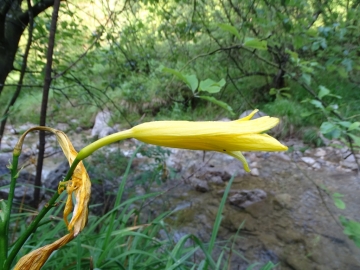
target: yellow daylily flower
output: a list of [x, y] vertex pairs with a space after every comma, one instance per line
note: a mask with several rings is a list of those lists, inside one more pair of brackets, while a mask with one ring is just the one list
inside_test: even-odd
[[58, 249], [66, 244], [71, 241], [75, 237], [73, 233], [69, 233], [51, 244], [42, 247], [31, 252], [24, 256], [19, 260], [14, 268], [14, 270], [35, 270], [40, 269], [47, 260], [48, 258], [52, 253], [54, 251]]
[[[14, 269], [20, 269], [24, 270], [31, 269], [40, 269], [54, 250], [58, 249], [76, 237], [83, 229], [87, 223], [88, 215], [88, 206], [90, 198], [91, 188], [91, 184], [90, 179], [82, 162], [80, 161], [73, 172], [71, 180], [62, 183], [60, 178], [58, 192], [61, 193], [65, 188], [68, 195], [64, 210], [64, 220], [70, 233], [61, 238], [53, 243], [37, 249], [22, 257], [16, 265]], [[73, 163], [77, 155], [77, 153], [72, 144], [65, 133], [48, 127], [42, 127], [38, 126], [30, 129], [23, 134], [15, 148], [16, 150], [21, 152], [21, 148], [26, 134], [34, 130], [42, 130], [54, 133], [70, 165]], [[73, 209], [73, 214], [69, 224], [67, 218]], [[73, 207], [72, 197], [73, 193], [75, 196], [75, 207]]]
[[143, 142], [161, 146], [194, 150], [198, 150], [215, 151], [228, 154], [240, 160], [243, 164], [246, 171], [250, 171], [247, 163], [241, 151], [286, 151], [288, 148], [272, 137], [262, 132], [272, 128], [279, 123], [279, 119], [267, 116], [252, 120], [251, 119], [258, 110], [254, 110], [250, 115], [238, 120], [227, 122], [210, 121], [202, 122], [178, 121], [159, 121], [144, 123], [127, 130], [116, 133], [103, 138], [81, 150], [77, 158], [82, 159], [86, 157], [94, 151], [107, 144], [120, 140], [130, 138], [134, 138]]

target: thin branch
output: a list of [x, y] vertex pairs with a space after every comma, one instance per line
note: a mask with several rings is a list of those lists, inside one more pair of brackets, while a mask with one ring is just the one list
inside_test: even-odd
[[[54, 4], [50, 29], [47, 56], [47, 61], [45, 71], [44, 87], [43, 90], [41, 107], [40, 118], [40, 126], [46, 126], [46, 118], [47, 112], [48, 98], [50, 87], [52, 80], [51, 76], [53, 59], [53, 54], [55, 43], [56, 28], [57, 24], [58, 16], [60, 5], [60, 0], [54, 0]], [[45, 132], [40, 130], [39, 135], [39, 149], [37, 166], [34, 186], [41, 186], [41, 179], [43, 166], [43, 162], [45, 149]], [[40, 198], [40, 189], [35, 189], [34, 194], [33, 205], [37, 208]]]
[[[56, 74], [52, 79], [57, 79], [60, 77], [61, 77], [71, 69], [81, 60], [87, 55], [90, 50], [94, 47], [101, 37], [105, 30], [105, 28], [103, 28], [103, 31], [98, 34], [93, 42], [86, 50], [83, 54], [82, 54], [72, 63], [61, 72]], [[108, 19], [105, 24], [106, 25], [110, 20], [113, 13], [111, 13]]]
[[[37, 16], [48, 8], [54, 5], [54, 0], [45, 0], [37, 2], [31, 9], [31, 13], [32, 12], [34, 18], [37, 17]], [[23, 25], [27, 25], [29, 23], [30, 17], [30, 10], [28, 10], [24, 12], [18, 17], [19, 19]]]

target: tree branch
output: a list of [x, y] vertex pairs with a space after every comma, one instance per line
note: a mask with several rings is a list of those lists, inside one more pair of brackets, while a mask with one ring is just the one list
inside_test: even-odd
[[[48, 46], [47, 57], [47, 62], [45, 70], [45, 75], [43, 93], [42, 98], [40, 118], [40, 126], [46, 126], [46, 120], [48, 100], [49, 91], [52, 79], [51, 77], [53, 58], [53, 54], [55, 43], [55, 39], [56, 29], [60, 4], [60, 0], [54, 0], [54, 4], [50, 29]], [[34, 186], [41, 186], [41, 180], [45, 147], [45, 132], [40, 130], [39, 135], [39, 150], [36, 171], [35, 181]], [[34, 190], [34, 195], [33, 205], [36, 209], [39, 203], [40, 197], [40, 189], [36, 188]]]
[[[36, 17], [48, 8], [54, 5], [54, 0], [42, 0], [34, 5], [31, 9], [34, 19]], [[19, 20], [25, 25], [27, 25], [29, 22], [30, 18], [29, 14], [29, 10], [28, 10], [24, 12], [19, 16]]]
[[5, 27], [6, 15], [8, 12], [11, 6], [12, 2], [11, 0], [6, 0], [8, 1], [1, 1], [0, 8], [0, 45], [1, 47], [1, 43], [5, 40]]
[[3, 114], [2, 120], [0, 126], [0, 148], [2, 139], [4, 133], [8, 115], [10, 109], [15, 103], [20, 94], [22, 87], [23, 81], [25, 76], [25, 72], [27, 67], [27, 62], [30, 49], [32, 43], [33, 33], [33, 20], [34, 18], [32, 13], [31, 4], [30, 0], [27, 0], [27, 3], [29, 10], [30, 21], [28, 31], [29, 31], [28, 38], [23, 59], [21, 70], [19, 81], [16, 90], [13, 95]]

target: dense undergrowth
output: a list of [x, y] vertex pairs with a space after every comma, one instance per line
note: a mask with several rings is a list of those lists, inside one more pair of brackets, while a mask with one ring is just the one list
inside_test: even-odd
[[[359, 1], [329, 1], [320, 5], [315, 1], [302, 0], [298, 1], [151, 1], [120, 1], [112, 7], [100, 1], [79, 1], [61, 4], [52, 74], [53, 78], [48, 105], [47, 126], [55, 126], [59, 123], [68, 123], [71, 130], [92, 128], [97, 111], [108, 109], [114, 114], [109, 125], [120, 124], [122, 129], [148, 120], [218, 120], [224, 118], [237, 119], [243, 111], [256, 108], [281, 119], [281, 125], [274, 135], [280, 138], [297, 137], [315, 146], [325, 145], [322, 138], [342, 140], [344, 146], [358, 148], [360, 144], [359, 71]], [[168, 212], [152, 220], [143, 220], [140, 209], [129, 209], [130, 204], [147, 198], [136, 197], [120, 204], [101, 218], [90, 216], [90, 227], [76, 240], [53, 255], [46, 266], [50, 269], [84, 269], [95, 263], [97, 267], [124, 269], [141, 269], [145, 264], [152, 269], [203, 269], [205, 257], [213, 269], [225, 269], [228, 255], [225, 251], [216, 262], [211, 257], [211, 248], [190, 235], [192, 246], [185, 246], [187, 237], [175, 244], [171, 237], [171, 229], [163, 222]], [[19, 70], [28, 37], [26, 33], [22, 36], [12, 71], [8, 76], [0, 96], [1, 120], [15, 126], [28, 122], [35, 124], [39, 121], [50, 14], [48, 10], [35, 18], [33, 40], [21, 93], [7, 114], [5, 109], [12, 97], [19, 79]], [[54, 221], [47, 220], [28, 241], [21, 255], [48, 242], [65, 230], [58, 218], [60, 209], [55, 207], [47, 217], [54, 216]], [[21, 233], [25, 225], [19, 220], [31, 217], [31, 213], [13, 215], [14, 234]], [[211, 85], [201, 91], [200, 83], [209, 79], [213, 82], [225, 81], [225, 85]], [[111, 241], [103, 237], [109, 226], [113, 229]], [[153, 169], [154, 180], [161, 167], [158, 163]], [[121, 222], [114, 223], [111, 215], [116, 212]], [[158, 239], [158, 231], [165, 232], [166, 237]], [[200, 259], [192, 260], [195, 253], [201, 253]], [[165, 68], [173, 69], [173, 73], [164, 72]], [[270, 264], [263, 269], [272, 268]]]

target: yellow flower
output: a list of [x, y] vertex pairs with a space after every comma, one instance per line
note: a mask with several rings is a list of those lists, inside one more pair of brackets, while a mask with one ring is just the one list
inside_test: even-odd
[[[88, 215], [88, 207], [91, 190], [91, 181], [81, 160], [73, 172], [71, 180], [64, 182], [60, 182], [62, 179], [59, 179], [59, 185], [58, 192], [61, 193], [65, 188], [68, 195], [64, 210], [64, 220], [70, 233], [61, 238], [53, 243], [37, 249], [22, 257], [16, 265], [14, 269], [19, 269], [23, 270], [32, 269], [40, 269], [54, 250], [58, 249], [76, 237], [83, 229], [87, 223]], [[70, 165], [73, 163], [77, 155], [77, 153], [66, 134], [58, 130], [46, 127], [35, 127], [30, 129], [23, 134], [15, 148], [16, 150], [21, 152], [21, 148], [26, 134], [34, 130], [42, 130], [51, 132], [55, 134], [60, 145]], [[73, 211], [72, 218], [69, 224], [67, 217]], [[73, 208], [72, 195], [75, 194], [75, 207]]]
[[71, 241], [74, 237], [73, 233], [69, 233], [51, 244], [42, 247], [31, 252], [24, 256], [19, 260], [14, 268], [14, 270], [34, 270], [41, 269], [41, 268], [53, 251], [57, 250], [58, 249], [66, 244]]
[[283, 145], [273, 137], [263, 133], [267, 130], [271, 129], [279, 123], [279, 119], [267, 116], [252, 120], [251, 119], [258, 110], [254, 110], [250, 115], [238, 120], [227, 122], [217, 122], [213, 121], [201, 122], [177, 121], [159, 121], [144, 123], [134, 127], [131, 129], [110, 135], [86, 147], [79, 152], [78, 159], [83, 159], [94, 151], [103, 146], [110, 143], [132, 137], [146, 143], [162, 146], [187, 149], [198, 150], [215, 151], [228, 154], [240, 160], [243, 164], [246, 171], [250, 171], [247, 163], [241, 151], [284, 151], [288, 149], [285, 145]]

